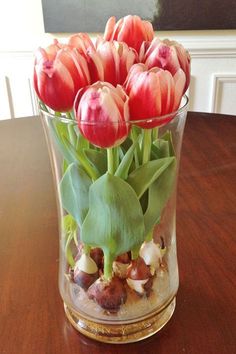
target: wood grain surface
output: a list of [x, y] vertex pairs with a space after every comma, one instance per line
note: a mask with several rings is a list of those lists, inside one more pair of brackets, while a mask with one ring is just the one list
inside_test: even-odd
[[101, 344], [87, 338], [75, 331], [65, 318], [62, 301], [59, 294], [57, 281], [58, 267], [58, 235], [56, 205], [49, 159], [41, 125], [38, 118], [24, 118], [0, 122], [0, 354], [140, 354], [236, 354], [236, 241], [236, 117], [189, 112], [184, 137], [178, 190], [177, 225], [178, 255], [180, 275], [180, 287], [177, 298], [177, 305], [173, 318], [161, 332], [139, 343], [120, 345]]

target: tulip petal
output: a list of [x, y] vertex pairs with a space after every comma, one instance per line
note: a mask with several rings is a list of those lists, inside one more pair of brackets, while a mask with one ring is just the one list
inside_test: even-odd
[[130, 120], [137, 120], [151, 118], [161, 115], [161, 100], [160, 83], [158, 78], [156, 74], [151, 72], [144, 72], [136, 76], [136, 81], [132, 87], [131, 87], [129, 95], [130, 99], [129, 103], [130, 109]]
[[87, 33], [79, 33], [74, 35], [73, 35], [69, 38], [68, 43], [69, 46], [73, 46], [72, 47], [77, 49], [79, 53], [86, 57], [86, 53], [88, 48], [93, 47], [91, 48], [95, 49], [92, 41]]
[[106, 24], [104, 34], [104, 39], [107, 40], [111, 40], [112, 38], [112, 36], [116, 22], [116, 18], [113, 16], [109, 18]]
[[174, 76], [175, 88], [175, 98], [173, 106], [173, 111], [176, 111], [178, 108], [180, 104], [182, 96], [183, 96], [184, 89], [186, 81], [186, 77], [185, 74], [182, 69], [179, 69]]
[[100, 56], [102, 63], [104, 71], [104, 79], [102, 80], [109, 82], [114, 85], [118, 84], [119, 78], [119, 56], [117, 51], [115, 48], [114, 44], [111, 42], [104, 42], [99, 45], [97, 49], [97, 52]]
[[96, 51], [90, 48], [87, 53], [87, 59], [88, 65], [91, 81], [91, 83], [94, 83], [101, 80], [102, 81], [104, 81], [104, 69], [102, 61], [100, 57]]

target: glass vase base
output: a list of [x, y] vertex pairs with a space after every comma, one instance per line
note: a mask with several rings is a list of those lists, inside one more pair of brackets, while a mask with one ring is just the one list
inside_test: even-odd
[[75, 329], [84, 335], [97, 341], [107, 343], [122, 344], [136, 342], [142, 340], [151, 336], [160, 331], [171, 318], [173, 314], [175, 309], [176, 301], [175, 296], [171, 301], [162, 311], [152, 315], [142, 320], [130, 323], [115, 324], [111, 324], [97, 323], [93, 321], [87, 319], [80, 315], [65, 304], [64, 305], [66, 315], [68, 319]]

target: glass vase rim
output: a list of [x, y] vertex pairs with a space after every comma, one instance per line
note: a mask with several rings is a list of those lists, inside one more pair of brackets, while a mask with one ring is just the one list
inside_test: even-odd
[[[180, 107], [176, 110], [172, 112], [162, 115], [150, 118], [139, 119], [123, 121], [119, 121], [113, 122], [115, 121], [107, 122], [84, 121], [81, 123], [89, 125], [107, 125], [111, 124], [126, 125], [128, 124], [133, 125], [139, 125], [143, 123], [149, 123], [154, 121], [158, 122], [159, 121], [164, 122], [157, 126], [161, 126], [169, 123], [173, 121], [177, 115], [179, 115], [187, 110], [189, 102], [189, 99], [186, 93], [182, 97], [181, 102], [184, 101]], [[42, 114], [47, 116], [52, 119], [56, 119], [64, 123], [70, 123], [70, 125], [73, 121], [75, 124], [79, 124], [78, 123], [77, 119], [73, 118], [69, 118], [66, 116], [66, 112], [62, 112], [60, 116], [52, 113], [40, 107], [39, 110]], [[166, 122], [167, 118], [169, 120]]]

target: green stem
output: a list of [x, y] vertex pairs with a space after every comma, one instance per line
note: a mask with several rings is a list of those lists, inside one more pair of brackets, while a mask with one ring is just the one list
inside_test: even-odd
[[112, 277], [112, 267], [114, 258], [113, 258], [109, 252], [104, 252], [104, 276], [105, 280], [110, 280]]
[[114, 172], [116, 171], [119, 165], [119, 147], [117, 146], [118, 147], [114, 147], [113, 150], [113, 164]]
[[154, 141], [158, 139], [158, 132], [159, 128], [157, 127], [156, 127], [152, 129], [152, 140]]
[[[138, 148], [139, 150], [139, 145], [137, 145], [134, 151], [135, 169], [136, 167], [136, 170], [139, 166], [139, 155]], [[131, 134], [131, 138], [133, 143], [135, 142], [138, 136], [137, 135], [134, 129], [132, 129]]]
[[98, 180], [99, 175], [97, 171], [92, 167], [87, 158], [84, 152], [79, 150], [76, 151], [76, 156], [78, 160], [84, 168], [87, 173], [91, 178], [94, 182], [97, 178]]
[[149, 161], [150, 159], [151, 148], [151, 144], [152, 130], [150, 129], [144, 129], [143, 132], [142, 151], [143, 149], [143, 164]]
[[114, 173], [114, 163], [113, 152], [113, 148], [108, 148], [107, 151], [107, 158], [108, 168], [108, 172], [113, 175]]
[[76, 146], [77, 138], [76, 134], [75, 134], [73, 122], [72, 124], [70, 123], [66, 126], [68, 127], [68, 131], [70, 143], [74, 146]]
[[147, 242], [151, 241], [153, 238], [153, 229], [146, 235], [145, 240]]
[[73, 118], [72, 114], [69, 110], [67, 113], [66, 111], [66, 116], [67, 118], [72, 120]]

